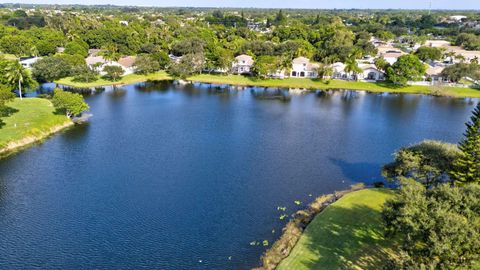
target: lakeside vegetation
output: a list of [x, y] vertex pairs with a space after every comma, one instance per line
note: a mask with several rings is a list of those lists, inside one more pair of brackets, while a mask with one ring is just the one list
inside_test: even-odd
[[9, 143], [21, 141], [29, 137], [42, 138], [50, 134], [50, 131], [56, 127], [71, 125], [71, 120], [63, 114], [56, 114], [55, 109], [50, 101], [46, 99], [36, 98], [30, 98], [21, 100], [17, 98], [13, 101], [6, 104], [11, 114], [1, 119], [3, 123], [0, 130], [0, 149], [6, 147]]
[[[390, 181], [397, 184], [399, 188], [395, 190], [377, 189], [362, 190], [346, 195], [320, 212], [308, 226], [293, 249], [280, 249], [290, 255], [274, 269], [475, 269], [480, 268], [480, 189], [480, 102], [473, 111], [462, 140], [457, 145], [436, 141], [427, 140], [401, 149], [394, 153], [394, 161], [385, 165], [381, 173]], [[279, 246], [290, 231], [286, 229], [283, 236], [272, 247]], [[272, 269], [271, 264], [263, 259], [263, 269]], [[267, 255], [273, 251], [268, 250]]]
[[386, 200], [393, 197], [394, 191], [386, 189], [366, 189], [347, 194], [343, 197], [329, 206], [319, 214], [315, 218], [308, 226], [288, 257], [282, 261], [276, 269], [281, 270], [295, 269], [299, 270], [306, 269], [381, 269], [384, 264], [385, 257], [395, 253], [394, 241], [386, 238], [381, 215], [382, 207]]
[[[314, 90], [340, 89], [359, 90], [374, 92], [406, 93], [415, 94], [438, 95], [456, 97], [465, 97], [480, 98], [480, 90], [471, 88], [453, 87], [442, 87], [442, 88], [427, 86], [411, 86], [399, 87], [387, 82], [378, 82], [374, 83], [370, 82], [349, 81], [341, 80], [332, 80], [326, 81], [315, 79], [287, 78], [285, 79], [262, 79], [240, 75], [223, 75], [201, 74], [186, 78], [190, 81], [217, 84], [225, 84], [243, 86], [251, 86], [281, 88], [300, 88]], [[160, 71], [155, 73], [146, 75], [134, 74], [127, 75], [115, 82], [108, 81], [104, 79], [100, 79], [96, 81], [87, 83], [83, 82], [75, 82], [72, 77], [56, 80], [55, 82], [62, 85], [79, 88], [85, 88], [98, 87], [112, 85], [122, 85], [142, 82], [150, 80], [154, 81], [169, 80], [174, 80], [165, 71]]]

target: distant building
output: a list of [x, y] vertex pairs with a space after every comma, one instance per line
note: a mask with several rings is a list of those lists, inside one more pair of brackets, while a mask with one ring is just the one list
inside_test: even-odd
[[385, 73], [382, 71], [376, 68], [377, 67], [373, 64], [361, 64], [358, 66], [362, 69], [362, 73], [361, 73], [357, 75], [359, 80], [374, 81], [380, 81], [385, 80]]
[[467, 19], [467, 16], [461, 15], [452, 15], [454, 16], [450, 16], [449, 19], [453, 21], [459, 22], [465, 19]]
[[28, 58], [21, 58], [20, 57], [19, 62], [24, 68], [31, 69], [33, 64], [37, 62], [42, 57], [30, 57]]
[[232, 73], [237, 74], [248, 74], [252, 72], [252, 69], [254, 62], [253, 58], [251, 56], [243, 54], [236, 57], [235, 56], [235, 60], [232, 64]]
[[333, 79], [352, 80], [377, 81], [385, 80], [385, 73], [382, 71], [377, 69], [374, 64], [360, 64], [358, 65], [363, 72], [356, 74], [351, 73], [347, 73], [345, 70], [346, 65], [340, 62], [338, 62], [331, 65], [333, 72]]
[[120, 24], [126, 26], [130, 25], [129, 24], [129, 22], [127, 21], [119, 21]]
[[124, 71], [124, 75], [126, 75], [134, 73], [135, 64], [136, 58], [135, 56], [127, 56], [121, 58], [117, 61]]
[[390, 65], [393, 65], [396, 61], [397, 63], [398, 58], [404, 54], [400, 51], [386, 51], [385, 53], [381, 53], [379, 56], [384, 58]]
[[94, 57], [94, 56], [98, 56], [98, 54], [103, 50], [99, 49], [89, 49], [88, 51], [88, 55]]
[[313, 63], [311, 63], [309, 59], [305, 57], [299, 57], [292, 60], [292, 70], [290, 74], [290, 77], [308, 78], [317, 78], [318, 74], [317, 69], [319, 68], [319, 64]]

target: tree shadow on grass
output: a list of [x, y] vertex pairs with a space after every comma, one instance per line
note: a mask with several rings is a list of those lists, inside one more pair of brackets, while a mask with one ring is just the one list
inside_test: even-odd
[[18, 109], [6, 106], [0, 106], [0, 117], [8, 117], [15, 113], [17, 113], [19, 111]]
[[392, 245], [390, 240], [384, 238], [383, 226], [381, 222], [381, 211], [364, 205], [355, 205], [350, 208], [332, 205], [322, 214], [320, 218], [311, 223], [302, 237], [304, 237], [308, 240], [305, 247], [313, 253], [315, 258], [304, 258], [300, 263], [308, 269], [355, 269], [359, 267], [363, 269], [381, 269], [385, 264], [389, 258], [392, 250], [388, 248]]

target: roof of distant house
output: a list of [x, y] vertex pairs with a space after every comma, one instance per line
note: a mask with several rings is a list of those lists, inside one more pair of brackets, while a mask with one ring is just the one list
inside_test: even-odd
[[438, 75], [442, 74], [441, 73], [445, 68], [445, 66], [431, 66], [429, 65], [426, 71], [426, 74], [430, 76]]
[[86, 58], [85, 61], [87, 65], [93, 65], [97, 63], [106, 63], [107, 61], [101, 56], [90, 56]]
[[88, 52], [89, 56], [97, 56], [99, 52], [103, 51], [100, 49], [89, 49]]
[[305, 57], [298, 57], [294, 59], [293, 59], [292, 63], [295, 64], [307, 64], [311, 61], [307, 58]]
[[386, 58], [397, 58], [403, 55], [403, 53], [401, 52], [386, 52], [380, 55], [383, 57]]
[[125, 56], [127, 57], [123, 57], [118, 60], [118, 63], [124, 67], [128, 68], [134, 66], [136, 58], [135, 56]]
[[252, 57], [248, 55], [244, 54], [240, 55], [234, 58], [238, 61], [236, 62], [245, 61], [246, 64], [253, 64], [253, 62], [254, 62]]

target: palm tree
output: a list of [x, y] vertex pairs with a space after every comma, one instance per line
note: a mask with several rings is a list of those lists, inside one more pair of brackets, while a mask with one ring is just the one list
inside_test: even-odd
[[19, 62], [15, 61], [10, 62], [5, 69], [5, 76], [8, 82], [13, 85], [17, 85], [18, 84], [19, 95], [21, 100], [22, 100], [22, 85], [26, 76], [24, 76], [25, 72], [24, 68]]
[[347, 74], [348, 74], [352, 73], [355, 77], [355, 81], [357, 78], [355, 75], [363, 71], [362, 70], [359, 66], [355, 58], [352, 57], [348, 59], [347, 60], [345, 64], [345, 69], [344, 69]]
[[450, 60], [450, 64], [453, 64], [456, 54], [455, 52], [451, 51], [447, 52], [444, 55], [445, 58], [449, 58]]

